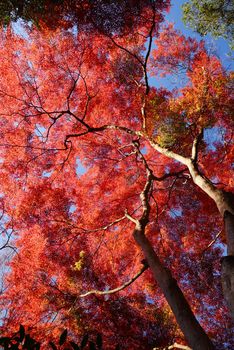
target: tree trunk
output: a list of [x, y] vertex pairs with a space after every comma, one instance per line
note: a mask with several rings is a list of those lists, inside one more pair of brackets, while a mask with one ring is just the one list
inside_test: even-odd
[[234, 215], [228, 211], [225, 211], [224, 216], [225, 229], [227, 240], [227, 251], [228, 255], [227, 256], [222, 258], [221, 263], [221, 277], [223, 292], [224, 295], [231, 313], [232, 318], [234, 319]]
[[200, 187], [203, 191], [207, 193], [209, 197], [213, 199], [220, 213], [224, 220], [225, 229], [227, 246], [227, 256], [222, 259], [221, 275], [221, 279], [223, 291], [224, 296], [226, 300], [232, 317], [234, 320], [234, 194], [226, 192], [217, 188], [199, 173], [196, 165], [191, 161], [188, 165], [189, 170], [193, 180], [196, 185]]
[[188, 303], [183, 294], [176, 281], [172, 276], [169, 270], [164, 267], [160, 261], [158, 257], [154, 251], [151, 244], [147, 238], [142, 231], [135, 228], [133, 235], [135, 240], [142, 250], [147, 261], [152, 271], [154, 277], [161, 289], [167, 301], [170, 306], [178, 324], [182, 331], [188, 343], [192, 348], [194, 350], [210, 350], [215, 348], [209, 338], [195, 317]]

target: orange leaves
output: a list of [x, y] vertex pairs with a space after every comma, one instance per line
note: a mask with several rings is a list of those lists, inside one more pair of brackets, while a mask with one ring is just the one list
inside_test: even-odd
[[189, 129], [191, 125], [196, 125], [197, 130], [204, 128], [213, 126], [221, 120], [230, 122], [230, 107], [232, 103], [232, 98], [230, 92], [230, 77], [225, 72], [221, 65], [221, 63], [215, 56], [209, 55], [206, 51], [203, 43], [198, 43], [195, 39], [187, 38], [174, 29], [171, 24], [160, 33], [159, 37], [155, 42], [157, 47], [153, 51], [153, 58], [151, 62], [152, 70], [153, 75], [163, 74], [164, 75], [173, 74], [174, 76], [181, 75], [184, 87], [175, 89], [169, 104], [171, 111], [176, 114], [178, 119], [183, 119]]
[[178, 98], [178, 107], [185, 111], [187, 120], [191, 123], [196, 122], [201, 128], [210, 127], [219, 121], [223, 114], [224, 117], [230, 107], [230, 93], [228, 85], [229, 80], [222, 68], [219, 61], [213, 56], [209, 57], [204, 51], [194, 59], [191, 71], [188, 72], [188, 76], [191, 81], [191, 85], [181, 90], [182, 94], [180, 98]]

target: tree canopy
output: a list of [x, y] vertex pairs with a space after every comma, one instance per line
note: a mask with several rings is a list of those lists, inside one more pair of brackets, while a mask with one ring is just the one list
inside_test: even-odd
[[[82, 30], [88, 31], [97, 30], [101, 32], [109, 33], [114, 32], [119, 34], [132, 29], [138, 22], [143, 20], [142, 13], [143, 9], [150, 8], [152, 3], [151, 0], [101, 0], [82, 0], [78, 1], [66, 0], [16, 0], [10, 1], [0, 1], [0, 22], [5, 26], [20, 19], [28, 27], [35, 26], [41, 30], [48, 28], [52, 29], [61, 28], [69, 29], [74, 26]], [[158, 8], [167, 6], [169, 0], [160, 0], [158, 3]]]
[[228, 40], [232, 49], [234, 49], [234, 5], [232, 1], [228, 0], [218, 0], [214, 1], [210, 0], [204, 0], [200, 1], [196, 0], [192, 0], [183, 4], [184, 17], [184, 21], [197, 31], [202, 35], [209, 33], [215, 37], [222, 37]]
[[[204, 43], [184, 36], [170, 24], [163, 24], [163, 16], [169, 5], [167, 1], [142, 2], [133, 27], [113, 26], [88, 26], [63, 28], [45, 27], [42, 32], [30, 27], [23, 33], [15, 33], [10, 26], [2, 29], [0, 45], [0, 70], [5, 73], [0, 78], [0, 106], [1, 140], [0, 144], [1, 218], [2, 259], [5, 266], [0, 300], [2, 332], [16, 331], [22, 323], [34, 338], [41, 342], [49, 337], [57, 339], [63, 328], [69, 329], [71, 335], [78, 337], [88, 331], [91, 336], [101, 331], [107, 349], [111, 349], [118, 343], [122, 349], [141, 349], [164, 348], [176, 342], [190, 346], [193, 350], [230, 349], [234, 347], [232, 316], [234, 312], [233, 295], [234, 245], [233, 155], [232, 74], [224, 69], [219, 59], [206, 50]], [[155, 84], [162, 77], [176, 76], [184, 82], [171, 90]]]

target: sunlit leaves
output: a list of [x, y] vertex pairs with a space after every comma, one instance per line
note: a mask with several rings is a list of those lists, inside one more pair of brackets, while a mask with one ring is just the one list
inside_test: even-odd
[[[109, 345], [117, 344], [116, 338], [128, 349], [147, 349], [159, 346], [165, 347], [172, 341], [182, 338], [150, 271], [145, 272], [136, 282], [116, 295], [92, 296], [81, 301], [80, 294], [95, 289], [105, 291], [120, 286], [139, 270], [143, 256], [132, 237], [134, 223], [128, 219], [126, 213], [137, 219], [142, 215], [142, 203], [140, 197], [146, 182], [146, 162], [156, 178], [151, 189], [151, 209], [146, 234], [160, 258], [173, 273], [204, 326], [215, 338], [220, 331], [226, 342], [231, 340], [224, 326], [229, 322], [224, 312], [223, 326], [219, 325], [220, 310], [225, 308], [219, 282], [219, 261], [223, 248], [220, 238], [207, 249], [223, 226], [212, 201], [194, 185], [188, 172], [179, 163], [155, 150], [149, 141], [190, 158], [193, 139], [204, 128], [204, 138], [199, 147], [199, 170], [220, 188], [231, 190], [232, 185], [231, 164], [233, 155], [231, 143], [231, 77], [225, 71], [217, 58], [207, 53], [204, 44], [183, 36], [170, 25], [157, 33], [163, 2], [158, 2], [159, 8], [155, 16], [155, 44], [146, 73], [156, 77], [178, 75], [178, 82], [182, 73], [182, 82], [172, 90], [152, 87], [146, 96], [144, 57], [147, 51], [149, 29], [152, 24], [152, 7], [147, 7], [133, 30], [122, 33], [115, 32], [111, 38], [98, 31], [67, 31], [63, 30], [38, 32], [33, 30], [28, 32], [26, 40], [10, 31], [2, 32], [0, 69], [6, 73], [0, 77], [1, 127], [1, 175], [5, 209], [14, 224], [17, 236], [14, 242], [18, 250], [9, 265], [10, 273], [5, 276], [6, 291], [0, 297], [2, 310], [7, 307], [8, 311], [3, 320], [3, 329], [15, 330], [16, 324], [35, 325], [33, 332], [42, 340], [45, 332], [51, 334], [51, 340], [57, 348], [56, 340], [61, 336], [60, 342], [65, 344], [66, 333], [60, 334], [65, 327], [76, 335], [83, 348], [96, 338], [83, 338], [81, 334], [102, 332]], [[159, 177], [177, 171], [181, 173], [156, 181]], [[102, 340], [99, 336], [94, 346], [102, 347]]]

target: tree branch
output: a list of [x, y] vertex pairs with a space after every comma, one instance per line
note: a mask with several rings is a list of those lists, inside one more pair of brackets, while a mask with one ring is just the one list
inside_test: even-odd
[[178, 349], [185, 350], [193, 350], [189, 347], [181, 344], [175, 343], [174, 344], [168, 347], [168, 350], [176, 348]]
[[138, 278], [143, 274], [143, 272], [147, 270], [149, 266], [145, 260], [142, 261], [143, 265], [143, 266], [139, 272], [131, 279], [122, 285], [116, 288], [110, 290], [104, 291], [96, 290], [92, 290], [83, 294], [79, 295], [80, 298], [88, 296], [92, 294], [100, 295], [104, 295], [113, 294], [118, 292], [124, 289], [130, 285]]
[[221, 229], [215, 237], [208, 245], [202, 252], [201, 255], [202, 255], [215, 243], [223, 231], [223, 229]]
[[157, 143], [150, 137], [142, 134], [141, 136], [146, 136], [144, 137], [148, 140], [152, 147], [160, 153], [181, 163], [187, 166], [188, 166], [190, 159], [181, 155], [178, 154], [174, 152], [167, 148], [161, 146]]
[[[148, 37], [149, 37], [149, 42], [148, 49], [146, 54], [144, 63], [143, 64], [143, 69], [145, 81], [146, 87], [145, 95], [147, 96], [149, 93], [150, 89], [148, 79], [147, 69], [147, 65], [151, 50], [152, 46], [153, 37], [153, 33], [155, 28], [155, 7], [154, 5], [153, 12], [153, 16], [152, 23]], [[145, 100], [144, 103], [145, 105]]]
[[[175, 343], [167, 347], [162, 349], [163, 350], [169, 350], [173, 349], [177, 348], [175, 349], [188, 350], [192, 350], [191, 348], [185, 345], [179, 344], [175, 342]], [[160, 350], [160, 348], [153, 348], [153, 350]]]
[[194, 163], [197, 163], [198, 158], [199, 146], [203, 138], [203, 133], [204, 135], [203, 128], [201, 131], [195, 139], [194, 139], [192, 147], [192, 151], [191, 158]]

